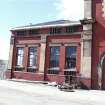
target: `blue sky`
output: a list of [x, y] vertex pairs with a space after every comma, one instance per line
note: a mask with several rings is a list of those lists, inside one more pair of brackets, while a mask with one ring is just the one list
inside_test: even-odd
[[0, 3], [0, 43], [1, 41], [0, 48], [0, 59], [8, 59], [9, 49], [9, 42], [10, 36], [11, 34], [9, 30], [14, 27], [23, 25], [27, 25], [31, 23], [33, 24], [38, 23], [55, 20], [64, 19], [74, 20], [78, 20], [83, 18], [83, 0], [1, 0]]

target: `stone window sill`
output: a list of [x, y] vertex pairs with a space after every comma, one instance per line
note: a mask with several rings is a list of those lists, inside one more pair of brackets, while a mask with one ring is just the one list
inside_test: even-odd
[[58, 67], [54, 67], [52, 68], [48, 68], [48, 70], [58, 70], [59, 72], [60, 68]]
[[23, 71], [24, 67], [22, 66], [15, 66], [15, 71]]
[[75, 71], [76, 73], [76, 68], [67, 68], [69, 69], [64, 69], [64, 71]]
[[38, 69], [38, 67], [36, 66], [31, 66], [33, 67], [28, 67], [28, 69]]
[[58, 74], [60, 70], [59, 67], [56, 67], [52, 68], [48, 68], [48, 74]]
[[24, 69], [24, 67], [22, 66], [15, 66], [15, 68], [20, 69]]

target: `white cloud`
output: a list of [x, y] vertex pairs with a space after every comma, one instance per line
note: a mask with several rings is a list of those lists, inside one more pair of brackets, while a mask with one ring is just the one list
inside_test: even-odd
[[7, 60], [9, 55], [9, 39], [6, 38], [2, 36], [2, 38], [0, 35], [0, 59]]
[[76, 20], [83, 19], [84, 15], [84, 0], [57, 0], [57, 3], [56, 1], [55, 6], [58, 12], [57, 18], [62, 19]]

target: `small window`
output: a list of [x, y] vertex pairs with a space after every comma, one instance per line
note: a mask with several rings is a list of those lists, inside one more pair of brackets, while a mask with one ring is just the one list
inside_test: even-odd
[[58, 47], [51, 47], [50, 50], [50, 66], [49, 64], [50, 68], [56, 67], [59, 67], [59, 60], [60, 52], [60, 48]]
[[29, 67], [33, 67], [37, 65], [37, 47], [30, 47], [29, 50]]
[[32, 35], [39, 34], [39, 30], [38, 29], [36, 30], [29, 30], [29, 34]]
[[51, 28], [50, 30], [50, 34], [57, 34], [61, 33], [61, 28]]
[[76, 68], [76, 56], [77, 52], [76, 51], [76, 47], [72, 46], [68, 47], [66, 49], [66, 55], [65, 62], [66, 60], [65, 64], [67, 70], [68, 69]]
[[17, 35], [26, 35], [26, 31], [17, 31]]
[[24, 48], [23, 48], [19, 47], [21, 48], [17, 48], [17, 66], [23, 66], [23, 58], [24, 52]]
[[78, 27], [76, 26], [69, 26], [71, 27], [66, 27], [66, 33], [69, 33], [78, 32]]

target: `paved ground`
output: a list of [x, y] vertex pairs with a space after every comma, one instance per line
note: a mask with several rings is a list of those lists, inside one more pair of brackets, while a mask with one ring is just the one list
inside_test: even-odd
[[23, 83], [16, 82], [10, 81], [8, 81], [0, 80], [0, 105], [105, 105], [105, 91], [89, 91], [79, 90], [75, 90], [75, 92], [66, 92], [60, 91], [56, 88], [54, 87], [48, 86], [41, 84]]

